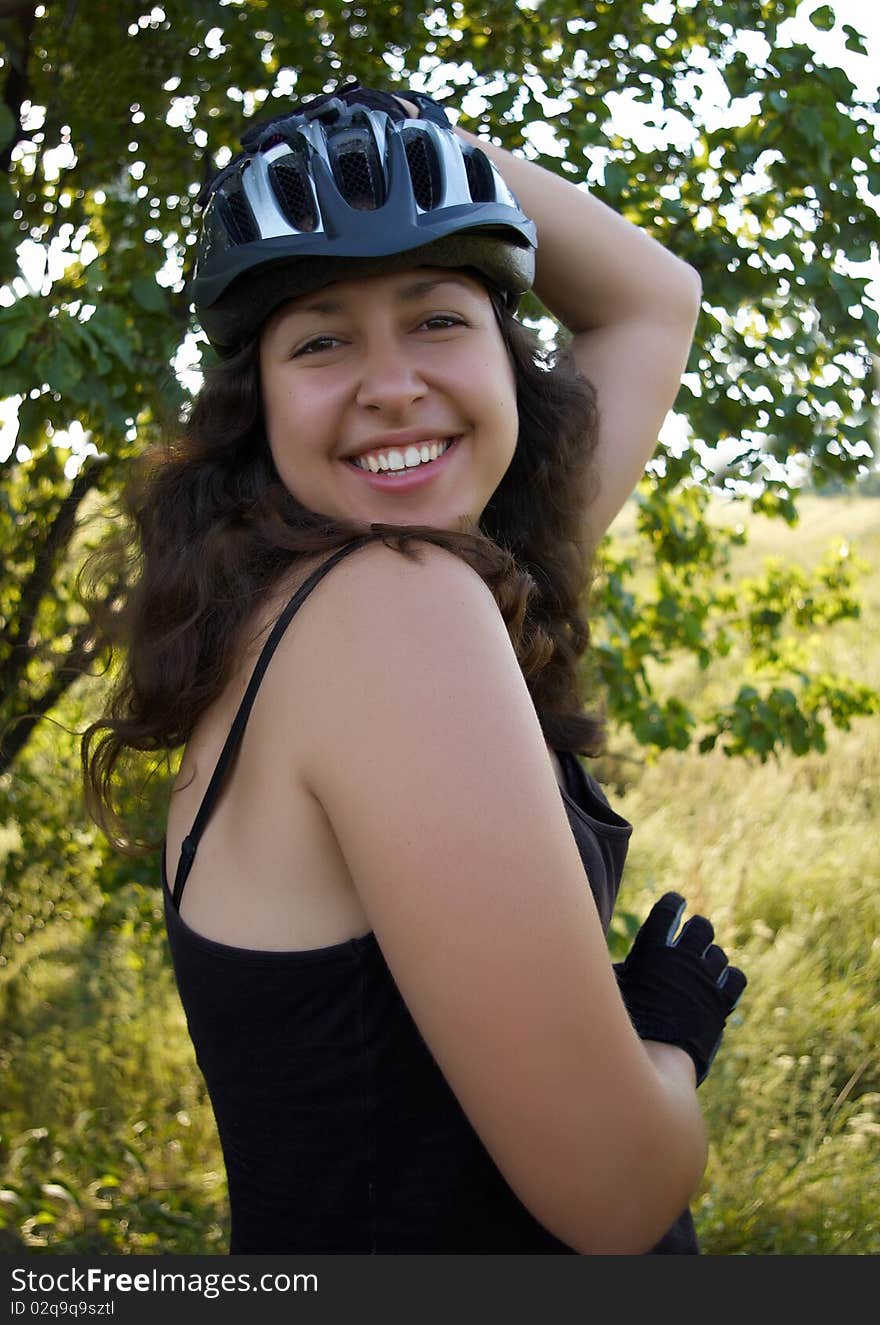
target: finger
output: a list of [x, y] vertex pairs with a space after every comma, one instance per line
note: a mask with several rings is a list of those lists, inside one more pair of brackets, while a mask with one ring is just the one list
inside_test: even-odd
[[738, 968], [729, 965], [722, 973], [717, 982], [719, 986], [724, 992], [729, 1004], [730, 1012], [736, 1007], [747, 984], [746, 975]]
[[413, 103], [396, 96], [394, 98], [405, 111], [410, 118], [419, 118], [420, 116], [418, 108]]
[[670, 945], [686, 906], [685, 899], [675, 892], [668, 892], [662, 896], [652, 908], [641, 929], [637, 938], [664, 946]]
[[702, 916], [694, 916], [686, 922], [677, 939], [673, 941], [673, 945], [684, 951], [701, 956], [707, 951], [714, 938], [714, 929], [710, 921]]
[[705, 951], [703, 959], [709, 975], [714, 980], [718, 981], [728, 964], [728, 959], [724, 951], [717, 944], [711, 944]]

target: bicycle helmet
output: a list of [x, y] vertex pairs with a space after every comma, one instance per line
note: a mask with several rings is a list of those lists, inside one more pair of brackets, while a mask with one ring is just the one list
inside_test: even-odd
[[340, 260], [347, 278], [422, 265], [473, 269], [513, 307], [533, 282], [536, 230], [487, 156], [435, 120], [395, 119], [383, 111], [329, 97], [286, 117], [277, 117], [242, 140], [245, 148], [208, 184], [191, 292], [196, 314], [212, 345], [221, 356], [231, 354], [257, 332], [267, 316], [281, 303], [341, 278]]

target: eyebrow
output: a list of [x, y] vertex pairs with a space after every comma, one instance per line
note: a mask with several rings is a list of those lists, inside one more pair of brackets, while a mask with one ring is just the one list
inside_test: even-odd
[[[454, 276], [445, 276], [438, 278], [431, 278], [417, 281], [401, 288], [394, 294], [393, 302], [397, 304], [416, 302], [430, 293], [438, 286], [449, 284], [455, 284], [467, 290], [465, 283]], [[330, 298], [313, 301], [306, 305], [288, 309], [289, 316], [313, 313], [329, 315], [333, 315], [344, 312], [344, 302]]]

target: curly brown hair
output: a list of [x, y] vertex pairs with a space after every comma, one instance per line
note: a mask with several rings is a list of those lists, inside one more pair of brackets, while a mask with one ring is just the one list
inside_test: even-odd
[[[566, 348], [549, 357], [538, 338], [491, 297], [515, 373], [520, 431], [513, 460], [477, 523], [454, 531], [419, 525], [370, 524], [325, 516], [305, 508], [284, 486], [275, 468], [263, 427], [257, 338], [230, 357], [208, 367], [181, 434], [143, 456], [123, 494], [124, 527], [93, 556], [81, 576], [81, 591], [108, 647], [123, 651], [123, 666], [104, 715], [83, 733], [81, 748], [86, 807], [116, 847], [133, 855], [156, 848], [160, 843], [128, 840], [111, 796], [114, 772], [126, 751], [172, 752], [187, 742], [200, 716], [224, 689], [240, 656], [242, 630], [260, 599], [303, 559], [330, 553], [358, 537], [381, 542], [419, 561], [415, 540], [434, 543], [460, 556], [482, 577], [496, 599], [534, 704], [545, 739], [555, 749], [598, 754], [602, 733], [601, 717], [586, 711], [588, 683], [580, 662], [590, 642], [586, 603], [591, 577], [591, 549], [586, 512], [593, 482], [597, 419], [595, 393]], [[95, 588], [122, 573], [130, 587], [122, 609], [110, 615]]]

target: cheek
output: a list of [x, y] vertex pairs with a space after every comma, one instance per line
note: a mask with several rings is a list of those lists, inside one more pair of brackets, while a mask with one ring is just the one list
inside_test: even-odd
[[284, 384], [277, 382], [270, 382], [264, 385], [262, 394], [264, 418], [269, 436], [282, 430], [294, 411], [293, 394]]
[[498, 412], [512, 434], [513, 445], [515, 445], [519, 429], [516, 382], [513, 368], [505, 352], [500, 362], [495, 368], [498, 387], [496, 394]]
[[330, 410], [329, 393], [281, 382], [268, 384], [263, 391], [263, 414], [267, 438], [273, 453], [308, 443], [309, 439], [319, 440], [326, 428]]
[[299, 430], [294, 424], [297, 414], [292, 397], [292, 393], [277, 382], [264, 381], [261, 390], [263, 418], [266, 440], [278, 474], [284, 484], [295, 496], [300, 496], [294, 489], [293, 480], [297, 471], [296, 456], [296, 441]]
[[476, 408], [490, 409], [498, 421], [512, 421], [514, 428], [518, 430], [518, 415], [516, 399], [516, 383], [513, 368], [503, 345], [493, 345], [479, 357], [462, 361], [458, 366]]
[[279, 418], [281, 393], [277, 382], [263, 372], [260, 382], [260, 394], [263, 420], [267, 438], [271, 445], [273, 437], [277, 430], [277, 422]]

